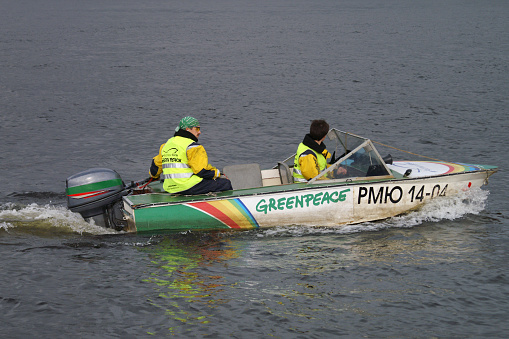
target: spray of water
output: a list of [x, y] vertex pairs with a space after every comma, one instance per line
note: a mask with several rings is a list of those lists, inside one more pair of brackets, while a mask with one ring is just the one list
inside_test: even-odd
[[96, 225], [92, 222], [87, 222], [77, 213], [73, 213], [63, 206], [45, 205], [39, 205], [35, 203], [27, 205], [20, 205], [12, 203], [0, 204], [0, 230], [4, 230], [8, 232], [14, 229], [22, 229], [27, 230], [32, 229], [55, 228], [55, 231], [85, 234], [112, 234], [117, 233], [113, 230], [104, 228]]

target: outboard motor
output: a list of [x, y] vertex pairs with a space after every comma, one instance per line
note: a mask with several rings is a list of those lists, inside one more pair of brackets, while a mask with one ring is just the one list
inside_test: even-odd
[[80, 213], [85, 220], [93, 219], [97, 225], [121, 230], [125, 228], [127, 224], [121, 211], [122, 205], [122, 196], [128, 194], [129, 190], [124, 184], [119, 174], [115, 171], [104, 168], [93, 168], [73, 175], [67, 178], [66, 183], [67, 206], [71, 211]]

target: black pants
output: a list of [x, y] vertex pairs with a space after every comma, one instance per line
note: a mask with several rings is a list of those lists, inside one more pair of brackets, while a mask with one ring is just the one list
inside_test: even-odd
[[211, 180], [203, 179], [202, 181], [189, 189], [178, 193], [178, 194], [189, 195], [205, 194], [211, 192], [217, 192], [231, 190], [233, 189], [230, 180], [223, 178], [217, 178], [219, 179]]

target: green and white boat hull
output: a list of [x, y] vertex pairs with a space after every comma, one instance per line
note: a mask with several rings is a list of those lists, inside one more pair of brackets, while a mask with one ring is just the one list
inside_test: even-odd
[[[440, 175], [351, 181], [338, 183], [330, 182], [307, 184], [302, 183], [237, 190], [210, 195], [194, 196], [177, 196], [164, 193], [153, 193], [125, 196], [123, 200], [125, 215], [128, 221], [128, 231], [137, 232], [169, 231], [238, 229], [243, 230], [289, 225], [328, 227], [335, 227], [343, 225], [383, 219], [410, 211], [417, 208], [431, 199], [440, 196], [451, 196], [459, 192], [484, 185], [490, 175], [496, 171], [496, 167], [473, 165], [422, 162], [402, 163], [395, 162], [394, 165], [403, 165], [407, 170], [412, 164], [415, 168], [431, 164], [438, 165], [451, 170]], [[160, 182], [151, 186], [154, 191], [161, 191]]]

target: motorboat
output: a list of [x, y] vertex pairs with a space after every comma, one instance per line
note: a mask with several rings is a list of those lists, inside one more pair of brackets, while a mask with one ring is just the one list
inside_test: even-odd
[[227, 165], [222, 171], [232, 182], [233, 190], [191, 196], [166, 193], [161, 181], [142, 180], [138, 182], [125, 183], [116, 171], [104, 168], [92, 168], [71, 176], [66, 181], [67, 204], [69, 209], [100, 225], [126, 232], [147, 232], [152, 233], [172, 231], [205, 230], [245, 230], [292, 225], [315, 227], [334, 227], [384, 219], [406, 213], [419, 208], [432, 199], [450, 196], [486, 185], [489, 177], [499, 169], [495, 166], [448, 162], [435, 159], [394, 161], [390, 155], [382, 157], [371, 140], [348, 132], [332, 129], [327, 134], [326, 145], [333, 145], [334, 153], [329, 167], [307, 182], [294, 182], [292, 174], [294, 155], [276, 163], [272, 168], [262, 170], [257, 163]]

